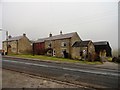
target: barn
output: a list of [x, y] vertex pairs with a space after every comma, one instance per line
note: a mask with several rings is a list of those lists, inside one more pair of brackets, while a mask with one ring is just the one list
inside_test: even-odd
[[43, 39], [40, 39], [38, 40], [33, 43], [33, 53], [37, 55], [44, 55], [45, 53], [45, 43]]
[[108, 56], [106, 57], [112, 57], [112, 50], [108, 41], [102, 41], [98, 42], [94, 42], [95, 50], [96, 53], [100, 56], [106, 56], [104, 57]]
[[84, 60], [82, 59], [87, 60], [88, 59], [90, 61], [94, 61], [94, 57], [93, 57], [95, 53], [95, 48], [93, 42], [91, 40], [88, 40], [84, 41], [77, 41], [73, 44], [72, 48], [73, 47], [76, 52], [74, 54], [76, 57], [76, 59], [81, 59]]

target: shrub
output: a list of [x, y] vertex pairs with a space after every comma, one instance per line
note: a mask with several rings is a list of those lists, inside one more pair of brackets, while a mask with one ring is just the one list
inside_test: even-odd
[[112, 62], [115, 62], [120, 63], [120, 57], [113, 57], [112, 60]]

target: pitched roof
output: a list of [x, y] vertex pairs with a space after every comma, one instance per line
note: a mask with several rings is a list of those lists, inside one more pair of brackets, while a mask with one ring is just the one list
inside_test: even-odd
[[98, 42], [93, 42], [95, 46], [96, 45], [106, 45], [110, 44], [106, 41], [100, 41]]
[[[15, 36], [17, 37], [12, 37], [8, 39], [8, 41], [12, 41], [19, 40], [24, 36]], [[7, 40], [6, 39], [6, 41], [7, 41]]]
[[43, 39], [37, 39], [39, 40], [35, 41], [35, 43], [42, 42], [43, 42], [47, 39], [45, 38], [41, 38]]
[[91, 40], [86, 40], [88, 41], [77, 41], [74, 43], [72, 47], [87, 47], [89, 43]]
[[74, 32], [65, 34], [57, 35], [51, 37], [39, 39], [35, 42], [43, 42], [47, 40], [54, 40], [61, 39], [70, 38], [77, 32]]
[[103, 49], [107, 48], [111, 49], [111, 47], [108, 41], [101, 41], [99, 42], [95, 42], [93, 43], [96, 49], [101, 48], [105, 48]]
[[33, 40], [32, 40], [28, 40], [32, 43], [36, 42]]

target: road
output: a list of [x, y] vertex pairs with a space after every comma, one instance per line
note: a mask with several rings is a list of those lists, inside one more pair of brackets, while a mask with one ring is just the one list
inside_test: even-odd
[[37, 61], [29, 60], [19, 59], [3, 58], [2, 63], [2, 67], [5, 69], [9, 69], [34, 75], [38, 75], [41, 76], [58, 80], [65, 81], [70, 83], [74, 83], [80, 85], [87, 86], [85, 87], [100, 88], [118, 88], [119, 85], [118, 84], [119, 74], [118, 76], [119, 71], [116, 69], [117, 70], [107, 69], [98, 68], [94, 67], [85, 65], [66, 64], [62, 63], [49, 62]]

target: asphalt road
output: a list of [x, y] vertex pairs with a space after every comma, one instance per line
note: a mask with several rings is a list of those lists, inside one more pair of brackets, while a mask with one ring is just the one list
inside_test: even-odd
[[3, 58], [2, 63], [2, 67], [5, 69], [9, 69], [18, 71], [31, 74], [34, 75], [44, 76], [45, 77], [55, 79], [64, 81], [77, 84], [79, 85], [83, 85], [88, 87], [99, 88], [118, 88], [119, 84], [118, 82], [119, 78], [120, 75], [118, 73], [120, 72], [116, 69], [117, 70], [107, 69], [98, 68], [87, 65], [79, 65], [69, 64], [50, 62], [34, 61], [30, 60], [16, 59], [7, 58]]

